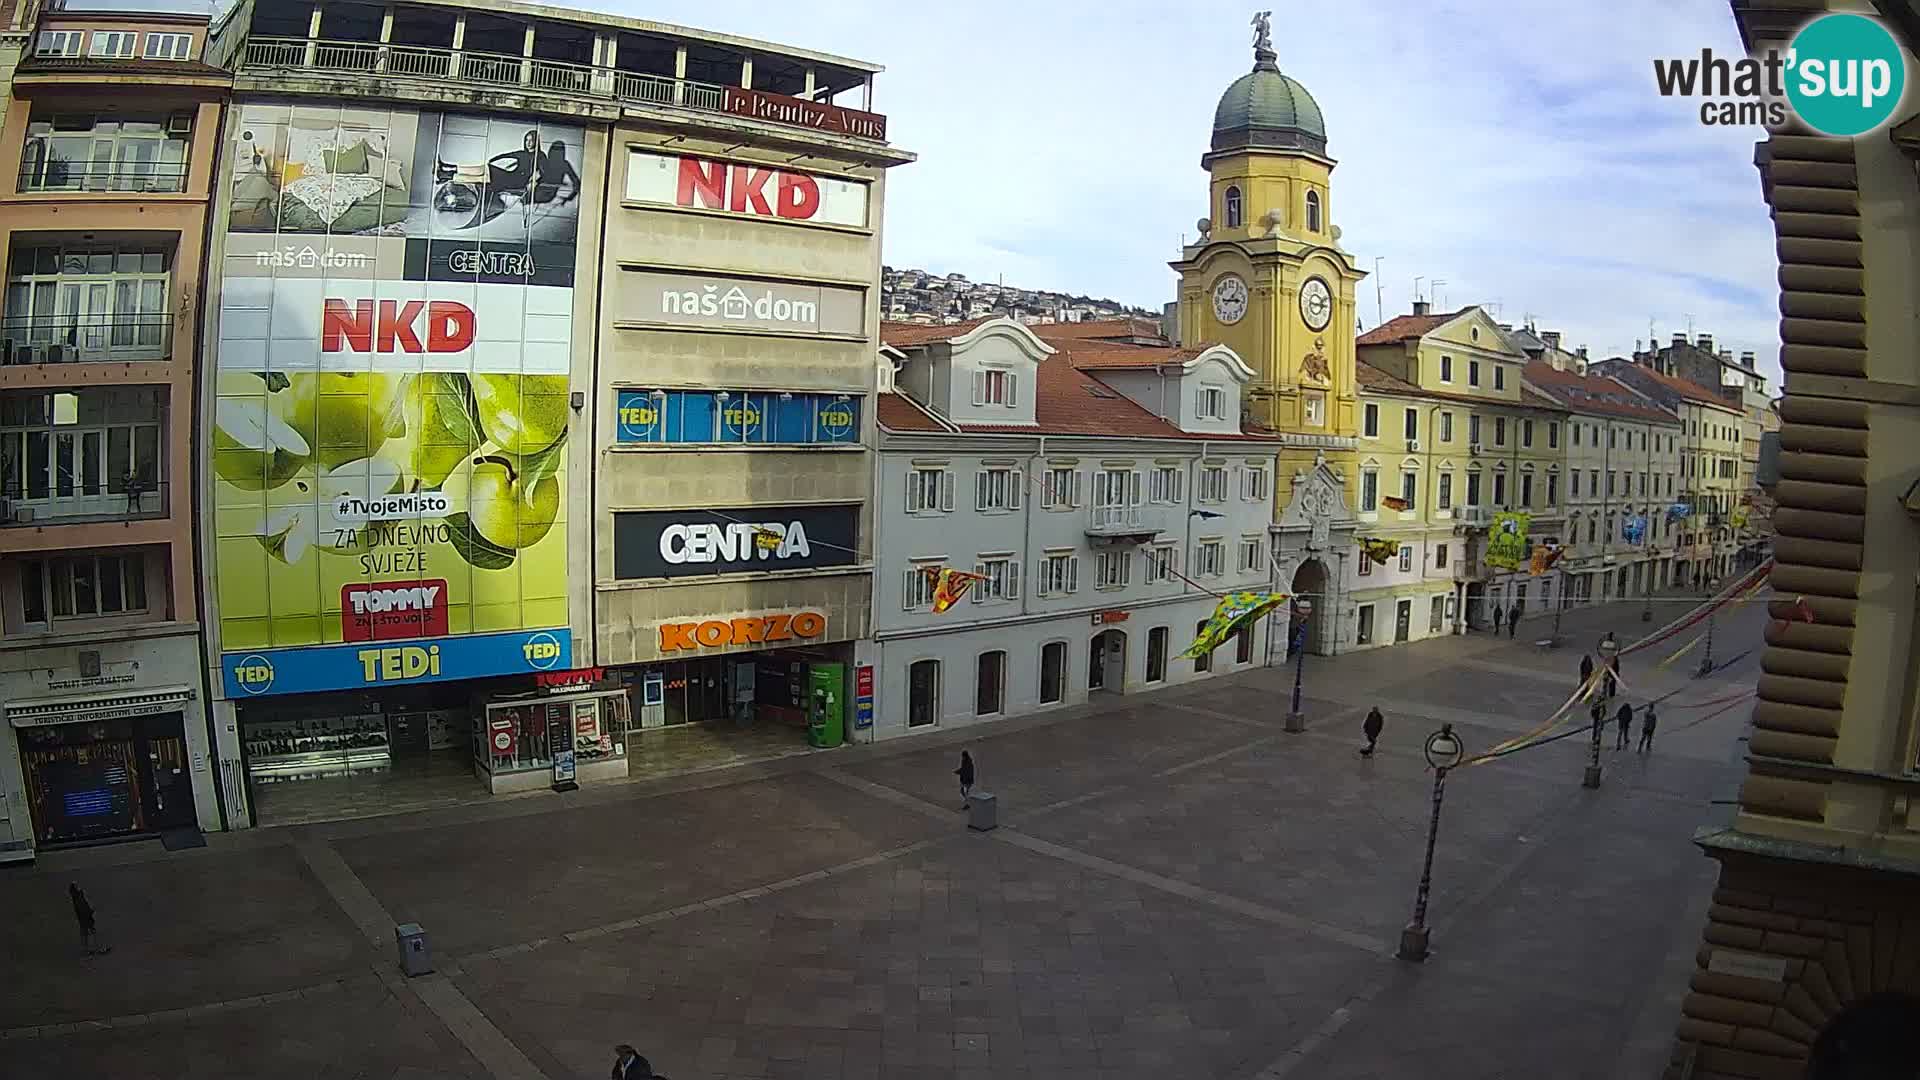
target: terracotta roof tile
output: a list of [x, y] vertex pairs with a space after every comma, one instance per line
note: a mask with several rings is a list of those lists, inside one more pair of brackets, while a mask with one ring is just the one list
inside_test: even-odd
[[1138, 368], [1181, 363], [1200, 355], [1201, 349], [1181, 349], [1170, 346], [1137, 346], [1096, 342], [1080, 342], [1057, 341], [1052, 343], [1060, 356], [1076, 367], [1085, 370]]
[[1128, 317], [1119, 319], [1093, 320], [1073, 322], [1039, 323], [1028, 327], [1039, 337], [1050, 342], [1057, 340], [1117, 340], [1145, 338], [1159, 342], [1165, 340], [1159, 320], [1141, 317]]
[[880, 425], [891, 431], [937, 433], [951, 430], [912, 400], [898, 393], [881, 393], [876, 396], [877, 418]]
[[1400, 315], [1356, 338], [1356, 344], [1361, 346], [1391, 344], [1422, 336], [1461, 314], [1464, 309], [1454, 312], [1419, 315]]
[[[1239, 435], [1184, 432], [1082, 371], [1058, 354], [1037, 364], [1034, 424], [956, 424], [960, 432], [980, 434], [1049, 434], [1220, 441], [1278, 442], [1273, 435], [1242, 431]], [[878, 421], [892, 432], [935, 433], [948, 429], [914, 403], [898, 395], [878, 394]]]
[[1645, 403], [1632, 389], [1610, 378], [1555, 369], [1545, 361], [1531, 361], [1524, 367], [1523, 378], [1566, 407], [1577, 412], [1593, 413], [1675, 424], [1678, 419], [1668, 412]]
[[960, 336], [989, 321], [992, 317], [986, 317], [948, 324], [927, 324], [896, 322], [883, 322], [881, 328], [881, 340], [884, 344], [900, 347], [908, 347], [949, 340]]
[[1363, 387], [1387, 392], [1419, 395], [1427, 392], [1363, 361], [1358, 361], [1356, 365], [1357, 382]]
[[1709, 388], [1690, 380], [1666, 374], [1646, 365], [1630, 363], [1631, 370], [1679, 396], [1697, 402], [1714, 405], [1739, 412], [1738, 407]]

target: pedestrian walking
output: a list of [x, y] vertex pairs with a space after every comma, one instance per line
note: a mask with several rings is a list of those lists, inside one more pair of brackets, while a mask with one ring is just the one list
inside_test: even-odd
[[69, 895], [80, 933], [84, 956], [102, 955], [110, 951], [110, 947], [103, 947], [99, 944], [95, 912], [88, 899], [77, 883], [69, 883]]
[[1593, 661], [1590, 655], [1583, 655], [1580, 665], [1580, 678], [1579, 685], [1584, 689], [1591, 681], [1594, 669]]
[[1522, 614], [1523, 608], [1517, 601], [1511, 608], [1508, 614], [1508, 623], [1510, 640], [1517, 636], [1517, 626]]
[[1646, 753], [1651, 751], [1653, 740], [1657, 725], [1657, 717], [1653, 704], [1649, 703], [1645, 708], [1642, 715], [1640, 740], [1638, 746], [1639, 752]]
[[960, 757], [959, 766], [954, 772], [958, 778], [963, 799], [960, 810], [965, 811], [970, 804], [970, 794], [976, 779], [975, 765], [968, 751], [962, 750]]
[[1623, 701], [1616, 715], [1618, 727], [1616, 745], [1616, 750], [1625, 751], [1629, 746], [1633, 717], [1632, 704]]
[[1502, 628], [1504, 613], [1503, 609], [1496, 603], [1493, 608], [1494, 635], [1497, 637]]
[[610, 1074], [612, 1080], [667, 1080], [667, 1078], [655, 1072], [649, 1061], [630, 1045], [622, 1044], [615, 1048], [616, 1058]]
[[1364, 757], [1371, 757], [1375, 752], [1377, 741], [1384, 727], [1384, 718], [1377, 706], [1370, 709], [1363, 722], [1363, 732], [1367, 741], [1365, 747], [1361, 749], [1360, 754]]

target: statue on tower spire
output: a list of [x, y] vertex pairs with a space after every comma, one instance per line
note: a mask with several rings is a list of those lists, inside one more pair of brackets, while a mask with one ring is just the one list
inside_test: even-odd
[[1271, 10], [1265, 10], [1254, 13], [1250, 24], [1254, 30], [1254, 50], [1256, 62], [1255, 69], [1266, 68], [1277, 70], [1277, 55], [1273, 50], [1271, 38]]

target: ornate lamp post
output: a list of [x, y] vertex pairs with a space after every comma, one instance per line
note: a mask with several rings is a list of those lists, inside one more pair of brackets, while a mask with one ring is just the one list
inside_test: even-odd
[[1430, 931], [1426, 919], [1431, 887], [1432, 869], [1446, 776], [1449, 770], [1459, 764], [1463, 754], [1463, 745], [1447, 723], [1440, 730], [1430, 735], [1425, 745], [1425, 755], [1435, 774], [1429, 827], [1421, 877], [1418, 884], [1412, 921], [1403, 930], [1397, 955], [1399, 959], [1411, 962], [1423, 962], [1429, 954]]
[[1704, 678], [1711, 674], [1714, 668], [1713, 659], [1713, 650], [1715, 623], [1717, 618], [1717, 611], [1709, 615], [1704, 646], [1704, 654], [1696, 673], [1696, 678]]
[[1605, 714], [1603, 710], [1593, 715], [1591, 735], [1590, 760], [1583, 777], [1583, 788], [1596, 789], [1601, 786], [1603, 772], [1600, 759], [1601, 755], [1603, 731], [1605, 726]]
[[1304, 716], [1302, 712], [1302, 681], [1307, 639], [1307, 626], [1314, 606], [1310, 599], [1302, 598], [1295, 601], [1296, 618], [1294, 623], [1293, 642], [1295, 653], [1295, 677], [1292, 691], [1291, 708], [1284, 721], [1284, 730], [1293, 733], [1304, 732], [1306, 728]]

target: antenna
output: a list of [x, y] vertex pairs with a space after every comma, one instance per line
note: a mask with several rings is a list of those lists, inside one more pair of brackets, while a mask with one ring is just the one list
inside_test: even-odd
[[1376, 325], [1384, 325], [1383, 300], [1384, 282], [1380, 275], [1380, 267], [1384, 257], [1374, 257], [1374, 274], [1376, 281]]
[[1685, 313], [1688, 340], [1692, 340], [1694, 328], [1694, 316], [1690, 313]]
[[1414, 278], [1413, 295], [1414, 302], [1418, 302], [1421, 298], [1420, 283], [1425, 280], [1425, 276], [1417, 276]]
[[1433, 279], [1429, 284], [1430, 295], [1435, 301], [1436, 306], [1440, 306], [1439, 301], [1440, 292], [1439, 287], [1448, 283], [1443, 279]]

